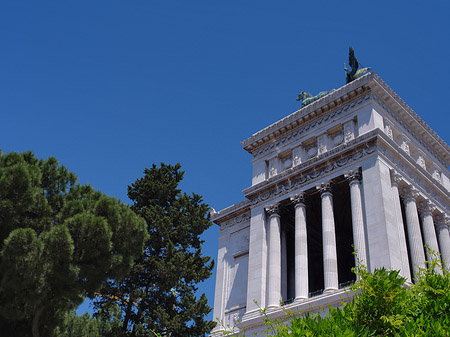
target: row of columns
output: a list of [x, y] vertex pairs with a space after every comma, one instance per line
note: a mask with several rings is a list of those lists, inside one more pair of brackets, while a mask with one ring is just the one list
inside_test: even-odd
[[[400, 208], [400, 196], [403, 198], [405, 213], [406, 229], [408, 236], [409, 250], [413, 277], [417, 278], [420, 270], [426, 267], [425, 261], [431, 261], [440, 255], [434, 256], [430, 253], [440, 254], [447, 271], [450, 263], [450, 240], [448, 223], [449, 219], [445, 215], [436, 213], [436, 206], [426, 200], [418, 202], [419, 193], [414, 187], [410, 186], [399, 188], [399, 184], [402, 177], [393, 171], [391, 175], [391, 179], [394, 192], [394, 207]], [[400, 239], [400, 245], [406, 245], [406, 240]], [[409, 270], [409, 266], [404, 266], [403, 270]], [[402, 258], [407, 258], [407, 254], [402, 254]], [[428, 248], [424, 252], [424, 245]], [[420, 225], [420, 219], [422, 224], [422, 231]], [[441, 271], [436, 268], [437, 273]], [[402, 275], [409, 278], [409, 275]]]
[[[322, 225], [323, 258], [324, 274], [324, 293], [331, 292], [338, 289], [338, 266], [332, 188], [332, 182], [328, 181], [316, 186], [321, 195]], [[308, 298], [309, 287], [308, 282], [308, 256], [305, 193], [300, 192], [289, 199], [294, 203], [295, 214], [295, 300], [300, 301]], [[280, 235], [281, 223], [277, 205], [273, 205], [266, 208], [269, 220], [268, 284], [268, 295], [267, 308], [273, 308], [279, 307], [281, 300], [281, 239]], [[360, 182], [361, 175], [359, 169], [349, 172], [344, 176], [349, 180], [350, 188], [351, 208], [354, 246], [360, 263], [365, 264], [367, 260], [366, 252], [365, 233]]]

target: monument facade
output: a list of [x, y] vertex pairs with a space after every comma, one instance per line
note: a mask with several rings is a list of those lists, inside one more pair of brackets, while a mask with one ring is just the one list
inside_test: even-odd
[[373, 72], [356, 79], [251, 136], [242, 142], [243, 148], [252, 155], [253, 174], [251, 186], [243, 191], [245, 200], [213, 214], [212, 219], [220, 228], [214, 309], [214, 318], [221, 322], [214, 331], [217, 335], [222, 330], [245, 331], [248, 336], [265, 328], [259, 308], [267, 308], [268, 317], [283, 317], [286, 308], [297, 312], [315, 311], [329, 305], [337, 305], [352, 296], [347, 287], [356, 280], [351, 268], [358, 263], [363, 264], [371, 271], [380, 266], [398, 270], [409, 282], [413, 282], [419, 268], [424, 268], [430, 258], [427, 247], [439, 253], [444, 262], [450, 262], [449, 216], [450, 212], [450, 147], [391, 89]]

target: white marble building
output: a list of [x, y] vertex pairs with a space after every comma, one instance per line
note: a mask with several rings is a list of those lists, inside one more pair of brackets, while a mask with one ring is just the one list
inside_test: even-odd
[[321, 99], [297, 111], [251, 136], [241, 144], [252, 156], [253, 174], [251, 186], [243, 190], [245, 200], [213, 214], [212, 219], [220, 228], [219, 247], [217, 265], [214, 317], [222, 322], [214, 331], [218, 335], [223, 328], [239, 331], [245, 328], [248, 336], [264, 328], [259, 307], [267, 308], [269, 317], [282, 317], [284, 308], [296, 311], [313, 311], [329, 305], [336, 305], [352, 295], [345, 289], [356, 279], [350, 269], [356, 264], [352, 246], [357, 250], [359, 260], [370, 270], [383, 266], [401, 271], [402, 275], [412, 283], [419, 267], [424, 267], [428, 257], [425, 245], [440, 253], [443, 260], [450, 262], [449, 218], [450, 212], [450, 147], [399, 97], [375, 73], [370, 73], [342, 87]]

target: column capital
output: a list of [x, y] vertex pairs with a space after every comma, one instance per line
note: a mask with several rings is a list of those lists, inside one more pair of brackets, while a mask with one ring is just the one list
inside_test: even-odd
[[327, 193], [331, 194], [332, 190], [332, 184], [331, 180], [328, 180], [316, 185], [316, 189], [320, 191], [321, 195], [323, 195]]
[[443, 214], [435, 214], [433, 218], [436, 229], [446, 228], [448, 229], [449, 227], [450, 219], [447, 215]]
[[300, 206], [305, 206], [305, 199], [306, 195], [303, 191], [290, 197], [290, 199], [294, 204], [295, 207]]
[[424, 215], [428, 215], [426, 214], [432, 215], [432, 214], [436, 208], [436, 205], [435, 205], [428, 200], [424, 200], [426, 201], [421, 201], [418, 205], [418, 209], [421, 214]]
[[414, 200], [414, 202], [419, 195], [419, 191], [415, 188], [412, 186], [408, 186], [402, 188], [400, 193], [402, 197], [406, 200]]
[[390, 169], [391, 180], [391, 184], [394, 185], [396, 185], [398, 188], [399, 183], [402, 181], [402, 177], [396, 170], [392, 169]]
[[270, 205], [266, 207], [265, 206], [265, 211], [267, 212], [269, 216], [279, 216], [279, 205], [277, 202], [276, 204]]
[[350, 184], [354, 183], [358, 183], [361, 181], [362, 177], [360, 170], [360, 167], [358, 167], [353, 170], [348, 171], [344, 173], [344, 177], [348, 180]]

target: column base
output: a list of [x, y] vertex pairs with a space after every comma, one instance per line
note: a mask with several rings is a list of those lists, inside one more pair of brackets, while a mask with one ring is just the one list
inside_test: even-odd
[[339, 290], [338, 288], [331, 287], [326, 289], [323, 292], [323, 294], [330, 294], [335, 292]]
[[308, 297], [298, 297], [294, 299], [294, 303], [301, 303], [306, 301], [307, 299], [308, 301]]

